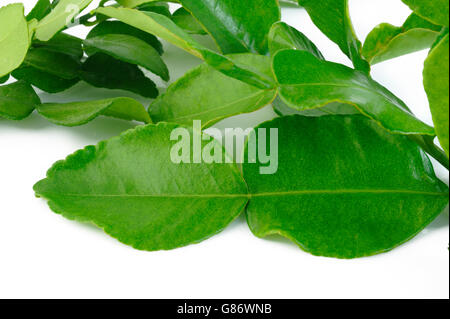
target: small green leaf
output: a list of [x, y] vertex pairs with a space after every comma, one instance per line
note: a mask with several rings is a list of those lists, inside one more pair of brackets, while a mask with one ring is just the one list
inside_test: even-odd
[[80, 74], [81, 79], [96, 87], [114, 89], [127, 90], [148, 98], [154, 98], [158, 96], [158, 91], [154, 82], [147, 78], [141, 70], [135, 65], [124, 62], [102, 53], [97, 53], [86, 60], [83, 65]]
[[264, 54], [268, 52], [267, 36], [272, 24], [280, 20], [280, 8], [277, 0], [248, 0], [244, 1], [224, 0], [180, 0], [180, 3], [200, 22], [216, 41], [224, 54], [241, 53], [250, 52]]
[[[161, 54], [163, 53], [163, 47], [160, 41], [153, 35], [149, 33], [140, 30], [122, 22], [118, 21], [103, 21], [94, 27], [89, 33], [86, 38], [87, 39], [110, 34], [120, 34], [132, 36], [141, 40], [152, 46], [154, 48]], [[92, 55], [88, 48], [86, 51], [88, 55]]]
[[27, 53], [29, 45], [28, 28], [24, 15], [24, 8], [22, 4], [13, 4], [0, 8], [0, 78], [8, 74], [19, 66], [23, 61]]
[[78, 83], [80, 80], [79, 78], [69, 79], [64, 79], [55, 75], [48, 73], [33, 67], [27, 66], [22, 66], [12, 72], [13, 77], [18, 80], [22, 80], [46, 92], [51, 93], [58, 93], [66, 90]]
[[269, 50], [272, 57], [279, 51], [289, 49], [301, 50], [310, 52], [318, 58], [324, 60], [324, 58], [322, 54], [312, 41], [308, 39], [305, 35], [294, 28], [290, 26], [283, 22], [278, 22], [273, 25], [270, 31], [269, 36]]
[[308, 12], [311, 18], [318, 28], [330, 39], [337, 44], [340, 48], [353, 62], [355, 68], [369, 74], [370, 66], [361, 56], [361, 44], [355, 34], [349, 14], [348, 4], [348, 0], [323, 0], [319, 1], [315, 0], [298, 0], [300, 5], [304, 7]]
[[280, 87], [280, 96], [287, 105], [299, 111], [319, 108], [334, 102], [349, 104], [365, 115], [371, 118], [388, 130], [395, 133], [404, 134], [435, 135], [434, 129], [425, 124], [416, 118], [402, 101], [385, 88], [360, 71], [356, 71], [343, 65], [319, 60], [309, 52], [303, 51], [286, 50], [280, 52], [274, 57], [273, 68]]
[[[33, 186], [37, 196], [47, 199], [52, 210], [71, 220], [93, 223], [121, 242], [137, 249], [151, 251], [172, 249], [200, 242], [218, 233], [231, 223], [243, 210], [248, 201], [247, 188], [240, 172], [234, 164], [175, 164], [171, 159], [171, 149], [176, 142], [171, 140], [171, 136], [178, 125], [165, 124], [140, 126], [117, 137], [101, 143], [97, 146], [90, 146], [73, 154], [66, 159], [55, 164], [47, 173], [47, 178]], [[191, 129], [186, 129], [185, 133], [196, 136], [202, 139], [201, 133], [193, 133]], [[217, 141], [208, 142], [202, 141], [201, 145], [212, 143], [221, 150], [223, 149]]]
[[8, 85], [0, 86], [0, 117], [12, 120], [21, 120], [27, 117], [32, 113], [36, 106], [40, 104], [40, 100], [36, 93], [30, 85], [22, 81], [19, 81]]
[[85, 39], [84, 44], [91, 52], [95, 50], [110, 55], [115, 58], [129, 63], [139, 65], [160, 76], [163, 80], [168, 81], [169, 79], [169, 72], [166, 65], [160, 56], [157, 50], [140, 39], [128, 35], [111, 34]]
[[172, 20], [180, 27], [186, 31], [191, 34], [198, 34], [203, 35], [207, 34], [202, 25], [194, 18], [190, 12], [185, 9], [185, 8], [182, 7], [177, 10], [176, 10], [172, 16]]
[[367, 37], [363, 47], [363, 56], [373, 65], [391, 59], [407, 54], [429, 48], [434, 43], [442, 28], [442, 27], [434, 25], [413, 13], [402, 27], [396, 27], [390, 24], [384, 23], [376, 27]]
[[44, 104], [37, 106], [37, 110], [40, 114], [51, 122], [59, 125], [68, 126], [79, 126], [87, 123], [101, 115], [109, 116], [130, 121], [134, 120], [150, 124], [151, 120], [146, 110], [140, 103], [133, 99], [121, 97], [95, 101], [76, 102], [61, 104], [51, 103], [53, 104]]
[[[278, 156], [278, 171], [273, 175], [260, 175], [260, 167], [269, 165], [258, 159], [256, 164], [243, 163], [243, 172], [251, 197], [247, 210], [247, 219], [252, 232], [259, 237], [278, 235], [288, 238], [313, 255], [342, 258], [353, 258], [369, 256], [391, 250], [415, 236], [440, 214], [448, 204], [448, 188], [436, 178], [431, 163], [423, 151], [405, 136], [390, 134], [368, 119], [361, 116], [330, 116], [310, 118], [299, 116], [290, 116], [276, 119], [261, 125], [256, 129], [250, 144], [259, 143], [261, 138], [269, 140], [269, 129], [278, 129], [278, 148], [269, 150]], [[249, 148], [248, 144], [244, 157], [248, 158]], [[266, 130], [266, 134], [259, 133], [261, 129]]]
[[[243, 113], [253, 112], [271, 103], [277, 94], [276, 89], [268, 90], [262, 90], [238, 80], [228, 77], [217, 71], [207, 64], [203, 64], [188, 73], [170, 86], [166, 93], [157, 98], [148, 109], [155, 122], [163, 121], [191, 125], [193, 120], [201, 120], [204, 127], [210, 126], [224, 118]], [[227, 56], [237, 63], [257, 68], [262, 73], [271, 76], [270, 61], [269, 57], [251, 54], [239, 54]]]
[[405, 4], [409, 6], [415, 13], [424, 18], [436, 24], [444, 26], [449, 26], [449, 2], [446, 0], [432, 0], [434, 1], [426, 0], [402, 0]]
[[447, 156], [449, 155], [449, 35], [447, 29], [447, 33], [434, 48], [433, 48], [425, 62], [424, 75], [424, 84], [428, 97], [437, 135], [442, 146], [446, 152]]
[[80, 60], [83, 56], [82, 40], [76, 37], [69, 35], [65, 33], [57, 33], [52, 39], [48, 41], [44, 41], [34, 40], [32, 46], [36, 48], [43, 48], [47, 50], [59, 53], [63, 53], [67, 55], [73, 56], [75, 59]]
[[45, 41], [49, 40], [66, 26], [71, 23], [74, 18], [92, 2], [92, 0], [60, 0], [51, 12], [40, 21], [36, 29], [35, 35], [38, 40]]
[[50, 13], [52, 7], [50, 1], [51, 0], [39, 0], [30, 12], [26, 17], [26, 21], [30, 21], [34, 19], [39, 20], [43, 19], [46, 15]]

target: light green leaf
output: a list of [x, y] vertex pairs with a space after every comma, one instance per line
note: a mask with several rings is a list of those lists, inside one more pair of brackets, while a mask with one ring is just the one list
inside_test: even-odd
[[74, 18], [92, 2], [92, 0], [60, 0], [52, 11], [40, 21], [36, 29], [35, 35], [38, 40], [45, 41], [49, 40], [66, 26], [71, 23]]
[[[178, 142], [169, 140], [172, 133], [178, 125], [165, 124], [140, 126], [108, 141], [101, 142], [98, 146], [90, 146], [73, 154], [66, 159], [55, 164], [47, 174], [47, 178], [36, 184], [34, 188], [36, 195], [48, 199], [51, 210], [71, 220], [93, 223], [118, 240], [137, 249], [151, 251], [172, 249], [200, 242], [218, 233], [231, 223], [243, 211], [248, 200], [246, 185], [237, 167], [232, 164], [175, 164], [171, 159], [171, 148]], [[188, 129], [185, 133], [193, 135], [192, 129]], [[223, 150], [217, 142], [213, 141], [214, 145]]]
[[21, 120], [27, 117], [32, 113], [36, 106], [40, 104], [40, 100], [33, 89], [30, 85], [22, 81], [19, 81], [8, 85], [0, 86], [0, 117], [12, 120]]
[[[243, 173], [251, 195], [251, 199], [247, 209], [247, 219], [252, 232], [259, 237], [281, 235], [291, 240], [304, 250], [314, 255], [342, 258], [354, 258], [368, 256], [389, 251], [414, 237], [441, 213], [448, 204], [448, 188], [436, 178], [431, 163], [422, 150], [405, 136], [390, 134], [371, 121], [361, 116], [330, 116], [310, 118], [299, 116], [291, 116], [277, 119], [260, 125], [251, 141], [261, 142], [261, 138], [269, 140], [269, 129], [278, 129], [278, 149], [271, 149], [272, 154], [278, 151], [278, 171], [273, 175], [260, 175], [260, 167], [269, 165], [260, 160], [255, 164], [243, 163]], [[260, 134], [260, 129], [267, 129], [263, 138]], [[249, 154], [247, 145], [245, 159]]]
[[0, 9], [0, 77], [4, 76], [20, 66], [24, 59], [27, 53], [29, 45], [28, 30], [27, 22], [24, 16], [24, 8], [22, 4], [12, 4], [1, 8]]
[[294, 28], [290, 26], [283, 22], [278, 22], [273, 25], [270, 31], [269, 36], [269, 50], [272, 57], [279, 51], [289, 49], [301, 50], [310, 52], [318, 58], [324, 60], [324, 58], [322, 54], [312, 41], [308, 39], [305, 35]]
[[264, 54], [268, 52], [267, 36], [272, 24], [280, 20], [280, 8], [277, 0], [248, 0], [244, 1], [226, 0], [180, 0], [180, 2], [204, 27], [207, 32], [214, 38], [224, 54], [241, 53], [250, 52]]
[[362, 50], [364, 57], [373, 65], [391, 59], [404, 55], [425, 49], [430, 48], [441, 31], [442, 27], [434, 25], [413, 13], [407, 20], [402, 27], [396, 27], [390, 24], [385, 23], [381, 24], [371, 31], [367, 37]]
[[310, 53], [305, 51], [284, 50], [278, 53], [274, 59], [273, 68], [280, 87], [280, 96], [287, 105], [299, 111], [319, 108], [334, 102], [349, 104], [365, 115], [371, 118], [391, 132], [410, 135], [415, 134], [435, 136], [434, 129], [425, 124], [416, 118], [402, 101], [385, 88], [363, 73], [339, 64], [319, 60]]
[[447, 30], [447, 33], [432, 50], [425, 62], [424, 75], [424, 84], [428, 97], [435, 127], [440, 143], [446, 152], [447, 156], [449, 155], [449, 35]]
[[133, 64], [139, 65], [160, 76], [163, 80], [168, 81], [169, 79], [169, 72], [166, 65], [160, 56], [157, 50], [140, 39], [127, 35], [113, 34], [109, 34], [86, 39], [84, 42], [85, 47], [88, 47], [91, 52], [95, 50], [108, 54], [117, 59]]
[[[192, 125], [193, 120], [201, 120], [204, 127], [210, 126], [224, 118], [243, 113], [253, 112], [271, 103], [277, 94], [276, 89], [268, 90], [263, 90], [226, 76], [206, 64], [202, 64], [188, 73], [168, 88], [167, 92], [156, 99], [148, 109], [155, 122], [163, 121], [189, 125]], [[259, 69], [259, 72], [264, 73], [271, 77], [270, 58], [263, 56], [251, 54], [238, 54], [227, 56], [237, 63]]]
[[361, 44], [356, 36], [350, 19], [348, 5], [348, 0], [298, 0], [300, 5], [304, 7], [308, 12], [311, 18], [318, 28], [330, 39], [337, 44], [340, 48], [353, 62], [355, 68], [366, 73], [370, 72], [370, 65], [361, 57]]
[[409, 6], [415, 13], [424, 18], [436, 24], [444, 26], [449, 26], [449, 1], [445, 0], [432, 0], [434, 1], [426, 0], [402, 0], [405, 4]]
[[59, 125], [70, 126], [79, 126], [87, 123], [101, 115], [109, 116], [130, 121], [134, 120], [146, 123], [151, 123], [151, 119], [142, 104], [133, 99], [122, 97], [95, 101], [76, 102], [61, 104], [51, 103], [53, 104], [44, 104], [37, 106], [37, 110], [40, 114], [51, 122]]

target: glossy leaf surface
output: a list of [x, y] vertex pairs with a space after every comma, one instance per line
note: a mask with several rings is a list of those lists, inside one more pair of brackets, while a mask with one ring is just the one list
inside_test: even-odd
[[99, 116], [102, 115], [114, 117], [126, 120], [134, 120], [146, 123], [150, 123], [151, 121], [149, 116], [143, 105], [131, 98], [114, 98], [102, 100], [94, 101], [77, 102], [61, 104], [50, 103], [39, 105], [36, 110], [43, 116], [51, 122], [59, 125], [70, 126], [79, 126], [87, 123]]
[[434, 135], [434, 129], [425, 124], [413, 116], [403, 102], [382, 86], [363, 73], [335, 63], [319, 60], [311, 54], [305, 51], [286, 50], [280, 52], [275, 56], [273, 64], [274, 71], [280, 86], [279, 92], [282, 99], [289, 106], [300, 111], [319, 108], [334, 102], [349, 104], [365, 115], [373, 119], [389, 131], [402, 134], [411, 134]]
[[34, 188], [37, 195], [48, 200], [51, 209], [69, 219], [84, 222], [93, 223], [118, 240], [137, 249], [151, 251], [172, 249], [200, 242], [218, 233], [233, 221], [243, 210], [248, 200], [246, 185], [238, 169], [232, 164], [174, 164], [170, 157], [172, 147], [176, 142], [170, 140], [171, 133], [178, 127], [174, 124], [151, 124], [128, 131], [120, 136], [101, 143], [97, 146], [90, 146], [71, 155], [64, 161], [56, 163], [47, 173], [47, 178], [36, 184]]
[[[222, 119], [233, 115], [255, 111], [270, 103], [276, 96], [276, 89], [268, 90], [262, 90], [238, 80], [226, 76], [206, 64], [202, 64], [185, 75], [169, 87], [166, 93], [157, 98], [149, 108], [150, 115], [155, 122], [163, 121], [191, 125], [193, 120], [201, 120], [205, 127], [212, 125]], [[257, 69], [269, 77], [271, 76], [270, 59], [264, 56], [249, 54], [238, 54], [229, 56], [234, 62]]]
[[26, 55], [29, 46], [28, 29], [27, 23], [24, 16], [24, 8], [22, 4], [12, 4], [1, 8], [0, 9], [0, 77], [4, 76], [20, 66]]
[[226, 0], [180, 0], [180, 3], [200, 22], [216, 41], [224, 54], [252, 52], [256, 53], [264, 54], [268, 52], [267, 37], [272, 24], [280, 20], [280, 9], [277, 0], [248, 0], [244, 1]]
[[[391, 250], [416, 235], [440, 214], [448, 203], [448, 188], [436, 178], [430, 161], [420, 148], [404, 136], [390, 134], [363, 116], [330, 116], [311, 118], [299, 116], [288, 116], [258, 126], [256, 139], [259, 144], [259, 138], [268, 139], [270, 128], [278, 129], [278, 171], [273, 175], [260, 175], [261, 163], [243, 165], [244, 176], [252, 196], [247, 209], [247, 220], [252, 231], [258, 238], [277, 234], [288, 238], [313, 255], [343, 258], [353, 258], [373, 255]], [[267, 129], [267, 135], [259, 135], [259, 129]]]
[[425, 62], [424, 75], [424, 84], [429, 100], [437, 135], [442, 146], [446, 152], [447, 156], [449, 155], [449, 34], [447, 33], [432, 50]]
[[0, 86], [0, 117], [12, 120], [21, 120], [29, 116], [40, 102], [39, 98], [33, 89], [30, 85], [22, 81], [20, 81], [7, 85]]
[[305, 8], [313, 21], [320, 30], [329, 38], [338, 45], [341, 49], [353, 62], [355, 68], [364, 72], [368, 73], [370, 69], [369, 64], [361, 57], [361, 43], [356, 37], [349, 15], [348, 0], [299, 0], [299, 4]]
[[401, 0], [406, 4], [416, 13], [426, 19], [434, 23], [445, 26], [449, 26], [449, 2], [446, 0], [432, 0], [434, 1], [426, 0]]

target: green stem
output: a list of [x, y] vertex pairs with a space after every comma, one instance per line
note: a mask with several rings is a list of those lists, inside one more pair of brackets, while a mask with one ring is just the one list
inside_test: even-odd
[[431, 156], [435, 159], [448, 170], [449, 170], [450, 162], [449, 164], [449, 159], [444, 151], [435, 144], [434, 141], [433, 137], [429, 137], [418, 135], [413, 135], [409, 138], [419, 145], [419, 146]]

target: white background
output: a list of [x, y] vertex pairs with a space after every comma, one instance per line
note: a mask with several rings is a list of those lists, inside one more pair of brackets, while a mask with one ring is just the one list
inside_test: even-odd
[[[258, 239], [251, 234], [242, 217], [222, 233], [200, 244], [172, 251], [151, 253], [138, 251], [121, 244], [92, 226], [69, 221], [51, 212], [44, 201], [35, 198], [32, 189], [35, 182], [45, 177], [46, 170], [56, 161], [85, 146], [119, 134], [134, 124], [107, 118], [100, 118], [85, 126], [74, 128], [54, 126], [35, 114], [20, 123], [0, 120], [0, 298], [449, 298], [449, 231], [448, 210], [415, 239], [389, 253], [357, 260], [338, 260], [311, 256], [284, 240], [275, 241]], [[422, 84], [422, 68], [427, 52], [423, 51], [378, 65], [373, 68], [373, 77], [386, 86], [406, 102], [421, 119], [431, 124], [427, 100]], [[382, 22], [401, 25], [411, 11], [399, 0], [350, 0], [350, 9], [358, 36], [363, 40], [373, 27]], [[304, 10], [297, 8], [284, 8], [283, 20], [296, 27], [312, 39], [324, 53], [327, 59], [349, 65], [348, 60], [339, 49], [315, 28]], [[121, 94], [134, 96], [127, 93], [93, 89], [84, 84], [80, 84], [67, 92], [52, 96], [41, 94], [43, 102], [81, 100]], [[173, 80], [200, 62], [170, 45], [166, 45], [165, 59], [170, 67]], [[255, 114], [236, 117], [219, 123], [218, 127], [251, 126], [275, 116], [268, 106]], [[439, 177], [448, 183], [448, 172], [436, 164]], [[71, 32], [82, 37], [86, 31], [82, 28], [75, 28]], [[25, 0], [27, 13], [36, 1]], [[14, 2], [0, 1], [0, 5]]]

